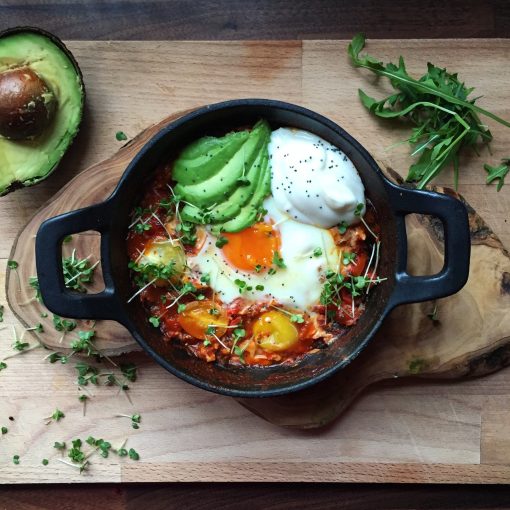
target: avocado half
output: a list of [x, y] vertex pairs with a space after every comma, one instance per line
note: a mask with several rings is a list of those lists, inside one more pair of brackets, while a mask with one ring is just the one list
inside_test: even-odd
[[[85, 91], [81, 71], [74, 57], [61, 40], [52, 34], [35, 27], [17, 27], [0, 32], [0, 75], [18, 70], [28, 70], [24, 76], [35, 73], [43, 82], [49, 91], [42, 96], [51, 98], [52, 108], [48, 110], [48, 121], [44, 129], [38, 129], [36, 135], [22, 139], [0, 136], [0, 196], [21, 187], [31, 186], [47, 178], [56, 168], [78, 132], [82, 117], [85, 99]], [[30, 101], [23, 113], [29, 115], [34, 108], [39, 106], [36, 101]], [[10, 90], [17, 89], [15, 83]]]

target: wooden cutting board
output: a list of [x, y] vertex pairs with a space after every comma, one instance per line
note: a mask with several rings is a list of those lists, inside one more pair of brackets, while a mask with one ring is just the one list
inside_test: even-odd
[[[47, 353], [38, 349], [8, 360], [9, 367], [0, 373], [0, 426], [6, 425], [10, 432], [0, 439], [0, 480], [5, 482], [214, 480], [221, 481], [277, 480], [282, 481], [504, 482], [510, 479], [508, 435], [510, 431], [508, 372], [504, 370], [488, 378], [452, 383], [383, 384], [368, 392], [326, 430], [302, 432], [274, 427], [241, 408], [234, 400], [202, 392], [168, 375], [141, 354], [134, 355], [141, 375], [130, 391], [132, 404], [112, 388], [93, 388], [85, 418], [77, 398], [74, 363], [51, 365], [41, 360]], [[15, 235], [32, 214], [78, 171], [113, 154], [118, 147], [114, 132], [124, 130], [130, 137], [164, 115], [201, 104], [236, 97], [271, 97], [303, 104], [333, 118], [390, 166], [404, 172], [409, 163], [406, 147], [385, 150], [405, 135], [404, 131], [371, 119], [356, 101], [356, 89], [361, 86], [370, 91], [372, 78], [350, 68], [345, 56], [346, 42], [314, 41], [306, 42], [181, 43], [169, 42], [119, 43], [84, 42], [69, 44], [83, 68], [88, 92], [88, 112], [80, 137], [60, 170], [37, 188], [22, 190], [1, 199], [0, 206], [3, 220], [0, 256], [7, 258]], [[507, 63], [510, 41], [485, 41], [381, 41], [370, 43], [370, 52], [386, 59], [405, 54], [410, 72], [420, 72], [427, 60], [459, 71], [468, 84], [478, 85], [478, 93], [486, 95], [480, 104], [509, 119]], [[485, 187], [481, 165], [486, 159], [493, 162], [504, 156], [510, 133], [491, 124], [496, 140], [491, 158], [466, 160], [462, 166], [461, 191], [507, 246], [510, 242], [508, 187], [497, 194], [494, 187]], [[108, 439], [115, 445], [129, 437], [127, 446], [136, 448], [141, 456], [140, 462], [93, 456], [90, 471], [81, 475], [57, 461], [53, 443], [91, 435]], [[11, 352], [12, 335], [8, 329], [0, 332], [0, 358]], [[142, 428], [133, 430], [127, 418], [116, 418], [115, 414], [142, 414]], [[45, 425], [44, 420], [57, 406], [67, 414], [61, 422]], [[487, 366], [502, 363], [500, 355], [484, 360]], [[6, 312], [5, 325], [18, 324], [10, 313]], [[438, 184], [451, 184], [451, 176], [446, 174]], [[10, 459], [17, 453], [22, 459], [16, 467]], [[47, 467], [40, 465], [43, 458], [51, 459]]]

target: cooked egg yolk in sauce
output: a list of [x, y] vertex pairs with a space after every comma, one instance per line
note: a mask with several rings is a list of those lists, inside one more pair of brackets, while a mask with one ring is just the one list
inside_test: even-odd
[[253, 325], [253, 336], [257, 344], [264, 349], [271, 352], [283, 351], [292, 347], [298, 340], [298, 330], [287, 315], [281, 312], [275, 311], [271, 311], [261, 315]]
[[211, 300], [205, 300], [201, 301], [193, 301], [187, 304], [185, 309], [178, 316], [178, 321], [181, 327], [190, 335], [198, 339], [214, 338], [214, 336], [221, 337], [226, 333], [229, 320], [225, 311]]
[[222, 247], [224, 256], [230, 264], [241, 270], [248, 271], [262, 270], [269, 267], [272, 263], [275, 252], [279, 252], [281, 243], [279, 233], [271, 224], [263, 223], [257, 223], [237, 233], [224, 233], [223, 235], [229, 242]]

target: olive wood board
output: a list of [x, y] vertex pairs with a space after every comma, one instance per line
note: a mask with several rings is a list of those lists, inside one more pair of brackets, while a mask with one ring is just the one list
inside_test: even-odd
[[[465, 378], [494, 372], [508, 363], [510, 260], [499, 239], [510, 240], [507, 187], [499, 193], [485, 185], [480, 159], [468, 157], [463, 163], [460, 190], [471, 205], [472, 262], [470, 279], [459, 295], [437, 301], [438, 323], [428, 317], [436, 303], [408, 305], [393, 312], [369, 347], [348, 368], [326, 382], [299, 394], [271, 399], [237, 401], [198, 390], [169, 375], [140, 352], [119, 357], [137, 361], [140, 379], [130, 389], [131, 403], [112, 388], [94, 386], [85, 417], [77, 397], [74, 363], [51, 365], [41, 359], [49, 353], [38, 348], [7, 360], [9, 367], [0, 373], [0, 425], [9, 426], [9, 433], [0, 439], [0, 482], [114, 481], [253, 481], [504, 482], [510, 480], [510, 426], [508, 370], [486, 378]], [[4, 331], [0, 331], [0, 358], [12, 353], [12, 324], [20, 335], [24, 327], [44, 323], [39, 341], [63, 352], [74, 334], [61, 339], [48, 318], [41, 318], [42, 305], [30, 301], [33, 293], [26, 280], [35, 274], [33, 254], [35, 232], [44, 218], [96, 202], [108, 196], [134, 154], [151, 135], [178, 113], [144, 130], [115, 154], [115, 131], [122, 129], [131, 136], [166, 112], [187, 110], [202, 104], [235, 97], [269, 97], [292, 101], [317, 110], [343, 125], [378, 158], [385, 173], [396, 180], [409, 163], [407, 148], [385, 149], [406, 135], [404, 131], [372, 119], [354, 99], [357, 87], [375, 91], [372, 78], [352, 69], [344, 57], [346, 41], [194, 43], [190, 42], [77, 42], [69, 44], [82, 66], [88, 90], [88, 110], [82, 132], [60, 171], [39, 186], [3, 197], [0, 208], [3, 217], [1, 255], [19, 261], [19, 269], [6, 274], [8, 300], [14, 314], [6, 310]], [[369, 51], [387, 59], [405, 53], [410, 71], [420, 70], [427, 60], [444, 64], [444, 44], [451, 48], [449, 65], [488, 96], [483, 105], [504, 117], [510, 117], [509, 101], [503, 102], [507, 69], [502, 66], [510, 51], [510, 41], [370, 41]], [[120, 443], [125, 439], [141, 453], [140, 462], [96, 459], [84, 475], [56, 461], [53, 442], [91, 435]], [[409, 217], [410, 269], [425, 273], [436, 272], [442, 263], [441, 230], [429, 217]], [[106, 321], [96, 323], [97, 347], [114, 356], [137, 348], [122, 326]], [[98, 236], [85, 232], [63, 248], [68, 254], [74, 245], [81, 256], [97, 256]], [[503, 143], [510, 135], [491, 125], [496, 138], [491, 162], [505, 155]], [[128, 420], [114, 414], [142, 413], [142, 428], [133, 431]], [[67, 418], [47, 426], [43, 421], [58, 406]], [[34, 212], [11, 249], [13, 237]], [[451, 184], [451, 174], [440, 178], [438, 185]], [[371, 384], [371, 389], [353, 403], [354, 397]], [[21, 455], [20, 466], [12, 465], [13, 454]], [[501, 81], [486, 78], [497, 69]], [[51, 459], [48, 467], [39, 464], [44, 457]], [[24, 337], [34, 344], [33, 331]], [[245, 407], [267, 420], [256, 419]], [[437, 191], [454, 193], [443, 185]], [[129, 72], [121, 66], [129, 60]]]

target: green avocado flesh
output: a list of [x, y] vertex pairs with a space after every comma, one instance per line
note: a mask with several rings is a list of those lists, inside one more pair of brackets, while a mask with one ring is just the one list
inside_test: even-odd
[[199, 183], [214, 176], [236, 154], [247, 139], [250, 134], [246, 131], [230, 133], [223, 138], [205, 137], [200, 139], [185, 148], [174, 165], [173, 172], [173, 178], [182, 185], [189, 185]]
[[84, 100], [84, 89], [80, 73], [64, 50], [49, 38], [36, 32], [24, 31], [0, 36], [0, 72], [27, 66], [44, 80], [57, 100], [57, 104], [55, 116], [50, 125], [46, 127], [42, 134], [30, 140], [10, 140], [0, 136], [0, 195], [7, 193], [11, 187], [30, 186], [45, 178], [55, 169], [77, 132], [81, 120]]
[[[271, 130], [267, 122], [261, 120], [249, 131], [230, 133], [224, 137], [215, 139], [208, 137], [199, 140], [184, 150], [175, 163], [173, 177], [177, 182], [174, 189], [187, 203], [181, 212], [182, 219], [191, 222], [213, 225], [213, 232], [236, 232], [248, 227], [255, 221], [264, 199], [270, 191], [270, 174], [268, 148]], [[223, 156], [215, 157], [228, 152], [230, 160]], [[203, 157], [204, 153], [212, 154], [207, 158]], [[195, 160], [190, 156], [195, 154]]]

